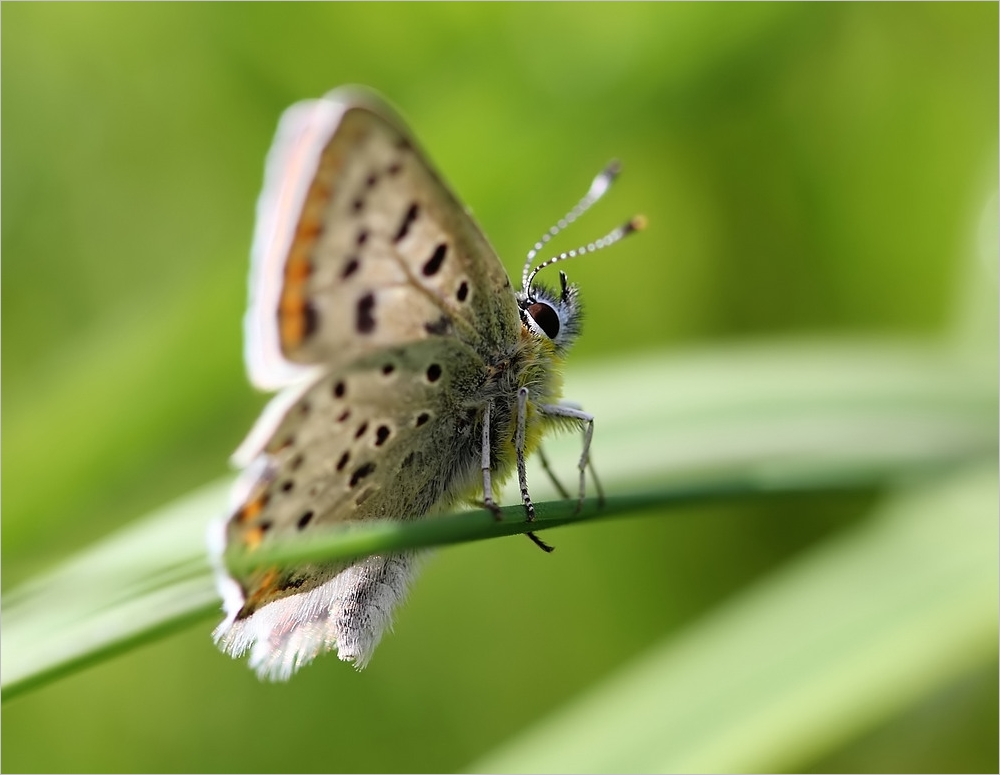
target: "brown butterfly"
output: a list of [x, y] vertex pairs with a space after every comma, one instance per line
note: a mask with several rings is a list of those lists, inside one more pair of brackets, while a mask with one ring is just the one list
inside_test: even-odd
[[[536, 272], [550, 263], [604, 247], [642, 226], [637, 218], [594, 243], [530, 268], [546, 241], [600, 197], [618, 172], [614, 164], [595, 179], [587, 196], [529, 252], [519, 289], [514, 289], [495, 252], [469, 214], [438, 176], [392, 109], [371, 91], [347, 87], [286, 110], [267, 160], [252, 253], [250, 307], [245, 320], [246, 359], [251, 380], [260, 389], [279, 390], [234, 458], [244, 470], [236, 486], [231, 514], [213, 541], [217, 556], [230, 544], [251, 552], [271, 541], [351, 521], [416, 519], [470, 500], [495, 511], [495, 487], [516, 471], [528, 520], [535, 518], [525, 476], [525, 460], [549, 429], [583, 429], [579, 498], [583, 497], [594, 418], [561, 401], [561, 363], [579, 331], [578, 291], [561, 272], [558, 290], [533, 284]], [[250, 651], [250, 665], [263, 679], [284, 680], [323, 651], [336, 647], [339, 658], [365, 667], [416, 571], [417, 554], [407, 552], [373, 556], [347, 564], [315, 562], [285, 567], [266, 564], [236, 579], [220, 571], [226, 618], [213, 633], [218, 645], [234, 657]]]

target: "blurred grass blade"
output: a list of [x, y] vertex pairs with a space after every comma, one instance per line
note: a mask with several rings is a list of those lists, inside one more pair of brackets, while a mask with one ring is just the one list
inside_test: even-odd
[[[996, 454], [997, 398], [995, 370], [958, 360], [934, 346], [895, 342], [808, 342], [748, 345], [678, 356], [649, 356], [593, 366], [570, 375], [571, 394], [598, 417], [594, 456], [609, 491], [621, 493], [604, 512], [588, 511], [576, 518], [571, 503], [541, 508], [539, 528], [661, 504], [701, 501], [792, 489], [864, 486]], [[3, 598], [4, 698], [204, 615], [217, 607], [204, 545], [207, 522], [225, 513], [228, 480], [200, 490], [99, 544]], [[378, 551], [485, 538], [524, 530], [515, 507], [510, 520], [498, 524], [482, 515], [467, 515], [413, 524], [367, 525], [306, 544], [280, 547], [287, 557], [350, 557]], [[571, 436], [545, 443], [560, 470], [573, 471], [580, 440]], [[536, 499], [554, 498], [554, 491], [542, 475], [531, 478]], [[508, 502], [518, 501], [511, 487]]]
[[231, 481], [227, 480], [209, 485], [140, 520], [63, 563], [57, 570], [31, 581], [4, 595], [2, 639], [4, 656], [2, 678], [5, 700], [31, 687], [104, 658], [137, 642], [156, 637], [181, 627], [191, 616], [202, 616], [219, 605], [204, 547], [206, 521], [224, 513]]
[[634, 663], [469, 769], [474, 772], [659, 772], [796, 771], [970, 669], [997, 660], [998, 595], [997, 526], [998, 479], [992, 464], [910, 490], [891, 501], [867, 522], [801, 557]]

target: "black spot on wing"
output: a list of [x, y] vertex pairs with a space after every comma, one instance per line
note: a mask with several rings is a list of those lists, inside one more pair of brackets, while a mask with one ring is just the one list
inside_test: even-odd
[[436, 247], [432, 255], [425, 263], [422, 268], [422, 274], [427, 277], [433, 276], [440, 270], [447, 255], [447, 245], [444, 243], [439, 243]]
[[303, 305], [304, 325], [304, 337], [309, 337], [318, 329], [318, 313], [315, 307], [311, 303], [307, 302]]
[[412, 225], [418, 216], [419, 210], [418, 204], [414, 202], [409, 207], [404, 215], [393, 241], [397, 243], [404, 239], [407, 235]]
[[451, 321], [448, 316], [442, 315], [440, 318], [432, 322], [424, 324], [425, 329], [429, 334], [441, 336], [447, 334], [451, 329]]
[[363, 479], [375, 471], [375, 465], [373, 462], [369, 462], [354, 470], [350, 479], [349, 486], [353, 488]]
[[373, 293], [367, 293], [358, 300], [356, 308], [356, 328], [358, 333], [365, 334], [373, 332], [376, 326], [376, 321], [374, 315], [375, 301], [375, 297]]
[[360, 265], [360, 260], [356, 257], [350, 257], [343, 267], [341, 274], [342, 279], [347, 279], [357, 271]]

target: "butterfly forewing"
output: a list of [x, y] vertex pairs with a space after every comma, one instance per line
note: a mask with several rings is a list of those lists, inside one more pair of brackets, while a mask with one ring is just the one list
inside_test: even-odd
[[248, 321], [248, 361], [255, 384], [270, 387], [283, 385], [301, 377], [303, 365], [334, 368], [381, 347], [392, 347], [437, 336], [454, 336], [486, 354], [515, 335], [519, 325], [513, 293], [505, 272], [482, 233], [443, 184], [388, 108], [367, 95], [348, 96], [302, 104], [287, 113], [271, 155], [254, 246], [256, 272]]

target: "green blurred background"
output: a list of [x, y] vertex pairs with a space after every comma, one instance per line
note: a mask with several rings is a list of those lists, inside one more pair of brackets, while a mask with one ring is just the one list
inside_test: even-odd
[[[218, 476], [266, 399], [250, 391], [243, 372], [241, 330], [254, 203], [276, 120], [285, 106], [347, 82], [371, 85], [398, 106], [435, 162], [476, 215], [511, 271], [540, 233], [572, 204], [610, 157], [621, 158], [626, 170], [614, 192], [565, 239], [569, 249], [639, 211], [650, 219], [648, 232], [567, 269], [583, 291], [589, 317], [573, 362], [586, 363], [607, 355], [769, 336], [840, 333], [936, 334], [954, 322], [964, 266], [986, 209], [996, 211], [998, 112], [997, 4], [383, 4], [38, 5], [5, 3], [2, 9], [3, 586], [5, 590], [136, 517]], [[369, 670], [359, 675], [333, 658], [322, 659], [288, 686], [260, 685], [244, 665], [221, 657], [208, 638], [211, 621], [20, 698], [3, 708], [3, 768], [10, 771], [414, 771], [459, 769], [797, 553], [859, 520], [878, 493], [697, 509], [558, 532], [559, 562], [541, 562], [525, 540], [505, 539], [440, 551], [428, 566]], [[992, 670], [973, 676], [809, 767], [824, 769], [997, 769], [997, 676]], [[651, 611], [639, 589], [672, 590]]]

